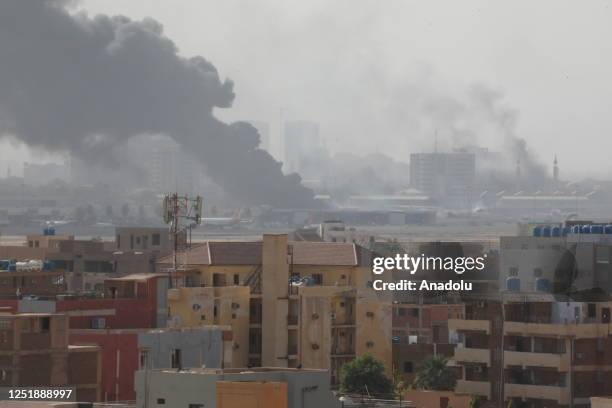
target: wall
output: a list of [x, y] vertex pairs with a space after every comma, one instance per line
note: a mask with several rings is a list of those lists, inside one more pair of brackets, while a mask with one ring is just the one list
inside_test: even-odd
[[287, 408], [287, 384], [280, 382], [244, 382], [218, 381], [216, 384], [216, 408]]
[[464, 395], [459, 395], [452, 392], [440, 391], [409, 390], [404, 393], [404, 399], [413, 402], [416, 408], [468, 408], [472, 397]]

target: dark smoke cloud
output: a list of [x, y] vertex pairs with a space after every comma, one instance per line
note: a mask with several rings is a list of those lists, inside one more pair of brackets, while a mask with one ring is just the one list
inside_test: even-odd
[[233, 84], [230, 80], [221, 81], [215, 67], [203, 57], [184, 58], [178, 55], [176, 45], [163, 34], [163, 27], [154, 20], [133, 21], [125, 17], [99, 15], [91, 18], [83, 14], [72, 15], [67, 11], [68, 1], [4, 0], [0, 2], [0, 134], [13, 134], [29, 145], [53, 151], [68, 151], [83, 160], [113, 163], [113, 150], [137, 134], [166, 134], [174, 138], [205, 165], [208, 175], [231, 195], [248, 204], [269, 204], [277, 206], [307, 207], [313, 205], [313, 192], [301, 186], [299, 175], [282, 176], [281, 165], [265, 151], [258, 149], [259, 136], [255, 128], [245, 123], [226, 124], [213, 117], [214, 108], [229, 108], [234, 100]]

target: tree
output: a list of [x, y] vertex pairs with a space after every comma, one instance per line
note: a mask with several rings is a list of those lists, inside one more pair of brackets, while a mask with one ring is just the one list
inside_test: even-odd
[[426, 359], [417, 370], [414, 380], [412, 384], [414, 388], [426, 390], [451, 391], [454, 389], [456, 381], [456, 376], [452, 369], [448, 367], [446, 359], [442, 357], [433, 356]]
[[340, 377], [340, 389], [342, 392], [363, 394], [368, 393], [374, 395], [393, 394], [393, 385], [391, 380], [386, 376], [385, 371], [384, 364], [369, 354], [364, 355], [356, 358], [342, 366]]

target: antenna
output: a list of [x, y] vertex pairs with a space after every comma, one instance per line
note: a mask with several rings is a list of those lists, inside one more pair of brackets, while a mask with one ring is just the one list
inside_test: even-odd
[[[163, 217], [164, 223], [168, 224], [173, 240], [173, 266], [168, 270], [169, 278], [169, 288], [173, 288], [173, 277], [179, 269], [183, 271], [184, 265], [178, 266], [179, 237], [189, 228], [190, 229], [196, 225], [200, 225], [203, 211], [203, 200], [201, 196], [191, 197], [184, 195], [180, 195], [176, 193], [164, 195], [162, 204], [163, 208]], [[193, 221], [187, 225], [183, 225], [183, 220]]]

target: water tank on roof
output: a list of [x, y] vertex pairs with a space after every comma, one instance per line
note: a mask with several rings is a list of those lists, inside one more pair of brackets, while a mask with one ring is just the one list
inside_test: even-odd
[[604, 230], [603, 226], [601, 225], [591, 225], [591, 226], [590, 230], [591, 234], [603, 234]]
[[535, 226], [533, 230], [533, 236], [536, 237], [540, 237], [542, 234], [542, 226]]
[[545, 237], [550, 237], [551, 235], [551, 227], [549, 226], [544, 226], [542, 229], [542, 236]]
[[541, 292], [550, 293], [551, 291], [551, 287], [549, 279], [543, 278], [537, 278], [535, 282], [535, 289], [537, 292]]
[[574, 225], [572, 228], [572, 232], [575, 234], [579, 234], [581, 232], [581, 228], [580, 225]]
[[508, 291], [516, 292], [520, 291], [520, 279], [516, 277], [508, 277], [506, 281], [506, 287]]
[[9, 269], [9, 264], [10, 266], [11, 262], [10, 260], [0, 260], [0, 270], [5, 270], [5, 271]]
[[582, 225], [581, 228], [580, 232], [584, 234], [590, 234], [590, 225]]
[[556, 226], [551, 229], [551, 236], [556, 237], [560, 237], [561, 235], [561, 228], [557, 226]]

